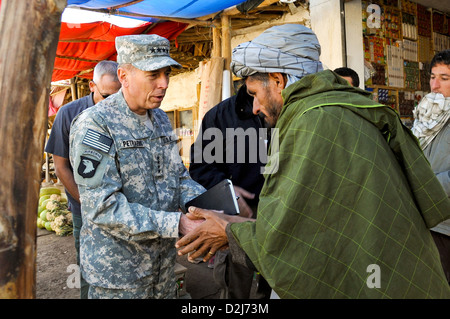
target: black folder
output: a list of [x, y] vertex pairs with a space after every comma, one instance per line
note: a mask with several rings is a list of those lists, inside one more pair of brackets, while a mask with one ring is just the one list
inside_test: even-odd
[[235, 215], [239, 214], [239, 209], [236, 196], [234, 190], [231, 180], [225, 179], [208, 190], [204, 193], [198, 196], [185, 204], [186, 211], [191, 206], [205, 209], [214, 210], [223, 210], [225, 214], [231, 215]]

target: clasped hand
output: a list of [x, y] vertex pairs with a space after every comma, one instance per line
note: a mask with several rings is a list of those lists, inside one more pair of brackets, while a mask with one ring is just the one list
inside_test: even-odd
[[176, 248], [181, 248], [178, 252], [179, 255], [184, 255], [191, 252], [188, 258], [193, 260], [204, 255], [203, 261], [206, 262], [220, 249], [226, 248], [228, 243], [228, 239], [226, 235], [225, 229], [229, 221], [226, 220], [228, 216], [216, 211], [207, 210], [194, 207], [190, 207], [188, 213], [183, 218], [188, 218], [192, 221], [197, 221], [194, 228], [191, 227], [187, 233], [175, 244]]

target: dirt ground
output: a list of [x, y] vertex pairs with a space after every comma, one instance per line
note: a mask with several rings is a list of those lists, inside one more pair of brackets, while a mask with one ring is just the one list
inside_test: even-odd
[[37, 259], [36, 282], [36, 299], [79, 299], [80, 293], [79, 289], [75, 288], [69, 288], [67, 284], [69, 278], [74, 272], [71, 265], [76, 265], [76, 255], [73, 236], [58, 237], [54, 232], [50, 232], [44, 229], [38, 229], [37, 236]]
[[[37, 263], [36, 286], [36, 299], [80, 299], [80, 289], [72, 287], [76, 266], [76, 253], [74, 245], [74, 239], [72, 235], [61, 237], [57, 236], [54, 232], [50, 232], [44, 229], [38, 229], [37, 236]], [[220, 296], [220, 291], [213, 279], [213, 269], [209, 268], [206, 263], [193, 264], [187, 261], [186, 256], [177, 257], [177, 262], [186, 268], [185, 279], [185, 287], [188, 294], [183, 298], [198, 299], [218, 299]]]

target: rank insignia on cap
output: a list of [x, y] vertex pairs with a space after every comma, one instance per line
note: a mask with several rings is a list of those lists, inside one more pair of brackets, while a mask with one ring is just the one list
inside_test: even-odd
[[81, 156], [81, 160], [77, 170], [79, 175], [83, 177], [84, 178], [90, 178], [94, 176], [97, 168], [100, 163], [100, 162], [84, 156]]
[[107, 136], [106, 136], [95, 131], [90, 129], [89, 128], [82, 142], [84, 144], [104, 152], [108, 153], [111, 147], [113, 140]]

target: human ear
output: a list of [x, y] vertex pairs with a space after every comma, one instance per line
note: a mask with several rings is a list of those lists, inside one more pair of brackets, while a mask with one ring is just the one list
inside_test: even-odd
[[285, 88], [287, 81], [287, 79], [285, 75], [281, 73], [277, 72], [273, 73], [269, 73], [269, 80], [275, 81], [274, 82], [278, 91], [281, 93], [281, 91]]
[[93, 81], [89, 81], [89, 88], [91, 92], [94, 92], [95, 87], [95, 83]]
[[118, 78], [123, 88], [124, 87], [128, 87], [128, 73], [125, 69], [121, 68], [118, 68], [117, 72], [118, 76]]

